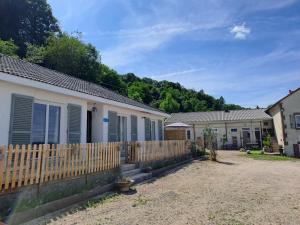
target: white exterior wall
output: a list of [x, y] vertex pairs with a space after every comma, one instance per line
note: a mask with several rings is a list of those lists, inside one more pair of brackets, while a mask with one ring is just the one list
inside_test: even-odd
[[[227, 128], [227, 140], [228, 138], [227, 144], [232, 144], [232, 136], [236, 136], [237, 138], [238, 146], [242, 146], [242, 139], [241, 141], [242, 133], [242, 129], [245, 128], [249, 128], [250, 130], [250, 138], [251, 142], [255, 143], [256, 139], [255, 134], [255, 128], [261, 129], [268, 128], [268, 129], [272, 128], [272, 120], [270, 119], [271, 120], [266, 120], [264, 121], [268, 121], [268, 126], [264, 126], [263, 121], [228, 121], [226, 122], [226, 126], [224, 122], [214, 122], [206, 123], [208, 122], [199, 123], [195, 124], [195, 135], [194, 132], [193, 124], [188, 124], [192, 126], [188, 130], [192, 131], [191, 132], [191, 140], [197, 139], [199, 137], [203, 138], [204, 133], [203, 132], [206, 127], [209, 127], [213, 129], [217, 129], [217, 137], [218, 147], [220, 148], [223, 144], [223, 138], [225, 134], [226, 136], [226, 131], [225, 127], [228, 127]], [[232, 127], [233, 128], [237, 128], [237, 132], [231, 132]]]
[[278, 144], [284, 146], [283, 133], [282, 121], [280, 109], [279, 105], [276, 105], [275, 107], [270, 110], [270, 114], [271, 114], [273, 118], [273, 122], [274, 126], [275, 134]]
[[[282, 121], [279, 104], [274, 107], [270, 110], [270, 114], [273, 116], [274, 122], [274, 126], [276, 130], [276, 134], [278, 142], [282, 139], [281, 144], [284, 145], [285, 152], [292, 157], [294, 154], [293, 144], [297, 144], [300, 143], [300, 130], [293, 127], [291, 127], [291, 123], [295, 122], [290, 120], [290, 116], [294, 117], [295, 112], [296, 113], [300, 113], [300, 90], [298, 90], [298, 91], [294, 93], [286, 98], [282, 100], [283, 115], [285, 119]], [[284, 135], [282, 127], [282, 122], [284, 125], [284, 131], [286, 135], [286, 143], [283, 143]]]
[[18, 94], [33, 97], [35, 102], [58, 105], [61, 106], [60, 132], [60, 143], [67, 143], [67, 106], [69, 103], [79, 105], [82, 107], [81, 130], [81, 142], [84, 143], [86, 142], [86, 121], [87, 101], [74, 97], [67, 96], [37, 89], [14, 84], [8, 82], [0, 81], [0, 103], [1, 107], [0, 114], [0, 145], [7, 145], [9, 138], [9, 130], [10, 122], [11, 106], [12, 94]]
[[[92, 142], [106, 142], [108, 139], [108, 122], [103, 122], [103, 118], [108, 118], [108, 112], [109, 110], [117, 112], [120, 115], [127, 117], [127, 140], [131, 141], [131, 126], [130, 115], [134, 115], [137, 116], [138, 126], [138, 140], [141, 141], [145, 140], [144, 121], [144, 117], [150, 118], [150, 119], [155, 121], [156, 131], [156, 140], [158, 140], [158, 120], [164, 120], [166, 114], [161, 113], [153, 114], [136, 110], [136, 107], [131, 107], [134, 109], [124, 108], [122, 103], [117, 103], [121, 107], [100, 102], [102, 98], [96, 98], [93, 96], [86, 96], [93, 99], [87, 99], [74, 95], [77, 97], [70, 96], [71, 93], [68, 89], [64, 95], [63, 90], [64, 89], [53, 86], [53, 90], [49, 91], [41, 89], [50, 86], [41, 83], [40, 87], [36, 84], [37, 82], [24, 79], [26, 86], [17, 83], [13, 83], [10, 81], [4, 81], [0, 79], [0, 106], [1, 104], [0, 113], [0, 145], [7, 145], [9, 138], [10, 119], [12, 94], [17, 94], [29, 96], [34, 98], [34, 101], [47, 104], [52, 104], [61, 106], [60, 131], [60, 143], [67, 143], [67, 108], [68, 104], [80, 105], [82, 107], [81, 130], [81, 143], [86, 143], [87, 125], [87, 111], [92, 109], [92, 107], [96, 105], [97, 111], [92, 113]], [[27, 86], [31, 81], [38, 87], [33, 87]], [[99, 102], [94, 100], [99, 99]]]

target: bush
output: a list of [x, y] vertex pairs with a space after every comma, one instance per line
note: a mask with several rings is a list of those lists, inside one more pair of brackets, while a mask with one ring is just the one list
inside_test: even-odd
[[205, 155], [206, 153], [205, 149], [200, 148], [199, 146], [194, 143], [192, 143], [190, 148], [191, 148], [192, 157], [200, 157]]

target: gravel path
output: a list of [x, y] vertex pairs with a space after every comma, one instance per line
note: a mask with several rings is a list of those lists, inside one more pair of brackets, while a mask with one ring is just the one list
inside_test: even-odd
[[[87, 209], [74, 212], [48, 215], [47, 219], [51, 219], [51, 224], [84, 224], [155, 225], [160, 224], [164, 225], [203, 224], [230, 224], [234, 225], [249, 224], [280, 224], [284, 225], [293, 224], [300, 224], [300, 161], [269, 161], [255, 160], [240, 156], [240, 152], [231, 152], [219, 151], [219, 163], [207, 161], [196, 161], [182, 168], [152, 182], [136, 186], [137, 193], [130, 195], [122, 195], [112, 198]], [[44, 222], [40, 220], [33, 223]]]

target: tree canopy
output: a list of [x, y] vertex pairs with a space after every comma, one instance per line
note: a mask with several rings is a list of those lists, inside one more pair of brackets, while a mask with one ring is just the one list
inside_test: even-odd
[[56, 19], [52, 14], [52, 11], [50, 6], [46, 0], [0, 0], [0, 39], [6, 40], [13, 39], [15, 43], [19, 48], [18, 52], [21, 57], [25, 56], [26, 52], [26, 43], [38, 45], [44, 44], [49, 35], [54, 32], [61, 32]]
[[0, 53], [2, 53], [10, 56], [17, 57], [18, 57], [17, 53], [18, 49], [18, 46], [15, 45], [12, 39], [10, 39], [6, 41], [4, 41], [0, 39]]
[[241, 105], [227, 104], [222, 96], [217, 99], [207, 94], [202, 90], [198, 91], [185, 88], [181, 84], [168, 81], [157, 81], [147, 77], [141, 78], [132, 73], [128, 73], [123, 75], [101, 63], [99, 59], [99, 53], [93, 45], [85, 43], [81, 40], [81, 34], [70, 35], [66, 33], [62, 33], [48, 3], [44, 0], [0, 0], [0, 52], [12, 56], [22, 58], [30, 62], [38, 64], [70, 75], [87, 81], [96, 83], [130, 98], [163, 110], [169, 113], [178, 112], [204, 111], [217, 110], [225, 110], [242, 109]]

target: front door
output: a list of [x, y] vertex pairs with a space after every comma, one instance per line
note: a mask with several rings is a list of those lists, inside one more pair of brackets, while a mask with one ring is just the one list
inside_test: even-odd
[[236, 136], [232, 136], [232, 147], [235, 149], [237, 149], [238, 145], [238, 141]]
[[246, 129], [243, 129], [242, 135], [243, 133], [243, 145], [244, 147], [249, 143], [251, 142], [250, 135], [250, 130]]
[[87, 143], [91, 143], [92, 141], [92, 111], [87, 111], [87, 137], [86, 137], [87, 139]]
[[124, 161], [125, 159], [125, 143], [127, 140], [127, 117], [123, 116], [118, 116], [118, 141], [121, 142], [121, 150], [120, 148], [121, 154], [121, 161]]

